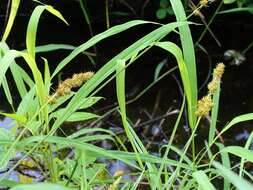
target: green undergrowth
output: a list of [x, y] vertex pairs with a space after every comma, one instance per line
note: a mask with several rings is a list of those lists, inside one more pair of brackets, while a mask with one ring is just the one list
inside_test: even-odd
[[[34, 9], [27, 27], [26, 40], [26, 49], [21, 51], [10, 48], [7, 40], [10, 33], [20, 4], [20, 0], [12, 0], [9, 18], [0, 45], [0, 81], [2, 93], [4, 93], [13, 112], [7, 113], [1, 112], [0, 114], [13, 119], [14, 123], [11, 129], [0, 128], [0, 170], [4, 172], [0, 176], [0, 187], [8, 187], [13, 190], [46, 189], [54, 190], [69, 189], [139, 189], [143, 187], [150, 189], [201, 189], [205, 190], [222, 189], [226, 190], [235, 188], [245, 190], [253, 189], [251, 172], [245, 167], [245, 163], [253, 163], [253, 153], [249, 148], [253, 137], [252, 133], [244, 146], [226, 146], [219, 141], [221, 136], [239, 123], [253, 119], [253, 113], [248, 113], [235, 118], [222, 128], [220, 132], [216, 133], [219, 105], [220, 83], [221, 76], [217, 77], [214, 70], [213, 78], [215, 89], [206, 96], [211, 102], [211, 115], [208, 138], [200, 151], [195, 150], [195, 141], [200, 121], [207, 115], [199, 114], [200, 101], [198, 104], [198, 93], [194, 46], [189, 25], [194, 24], [188, 21], [181, 1], [170, 0], [170, 2], [177, 21], [162, 25], [150, 21], [136, 20], [114, 26], [103, 32], [94, 36], [91, 29], [92, 38], [76, 47], [68, 44], [50, 44], [39, 46], [36, 42], [38, 25], [41, 15], [47, 12], [55, 16], [68, 25], [62, 14], [50, 5], [39, 5]], [[152, 155], [134, 129], [127, 115], [125, 89], [126, 69], [154, 45], [174, 57], [177, 64], [177, 68], [181, 77], [184, 93], [184, 98], [170, 137], [167, 145], [160, 148], [161, 156]], [[102, 40], [139, 25], [155, 25], [156, 29], [138, 40], [120, 52], [95, 73], [81, 71], [59, 84], [57, 89], [53, 90], [53, 83], [60, 73], [74, 58], [93, 47]], [[68, 135], [60, 135], [65, 122], [84, 122], [88, 120], [99, 120], [105, 117], [90, 113], [89, 108], [104, 98], [96, 95], [104, 86], [115, 79], [116, 83], [116, 90], [118, 105], [115, 109], [120, 113], [124, 132], [130, 144], [127, 148], [121, 139], [110, 130], [101, 128], [82, 128]], [[180, 148], [174, 145], [174, 140], [183, 119], [183, 111], [186, 106], [191, 134], [185, 145]], [[21, 166], [38, 169], [43, 177], [43, 181], [35, 183], [27, 176], [23, 176], [22, 180], [15, 181], [10, 178], [11, 173]], [[71, 51], [64, 59], [59, 61], [55, 70], [50, 71], [50, 64], [46, 57], [39, 57], [35, 54], [63, 49]], [[113, 174], [108, 173], [106, 162], [99, 162], [102, 158], [110, 162], [117, 160], [122, 162], [133, 168], [134, 172], [129, 174], [132, 178], [124, 177], [123, 171], [117, 171]], [[7, 75], [12, 75], [21, 101], [15, 106]], [[106, 150], [96, 145], [103, 140], [111, 141], [116, 146], [118, 150]], [[180, 40], [179, 44], [163, 39], [171, 32], [177, 33]], [[154, 82], [147, 89], [163, 78], [165, 74], [160, 76], [158, 72]], [[38, 61], [42, 59], [44, 70], [38, 70]], [[231, 161], [231, 155], [238, 157], [239, 161], [235, 163]], [[179, 156], [177, 160], [170, 158], [171, 152]], [[84, 1], [80, 1], [84, 14], [85, 10]], [[71, 153], [71, 156], [62, 156], [63, 152]], [[24, 62], [30, 71], [24, 69]], [[89, 25], [88, 15], [84, 15]], [[23, 64], [20, 59], [24, 60]]]

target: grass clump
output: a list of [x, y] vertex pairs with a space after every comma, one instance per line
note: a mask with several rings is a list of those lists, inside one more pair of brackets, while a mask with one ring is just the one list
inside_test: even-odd
[[[66, 45], [52, 45], [36, 46], [37, 28], [42, 12], [47, 11], [67, 23], [59, 11], [48, 5], [41, 5], [36, 7], [28, 24], [26, 40], [26, 51], [11, 50], [6, 41], [16, 14], [14, 7], [5, 32], [0, 44], [1, 52], [0, 83], [9, 103], [13, 109], [12, 113], [0, 113], [15, 120], [15, 126], [10, 130], [0, 128], [0, 170], [5, 170], [0, 177], [0, 186], [8, 187], [13, 190], [46, 189], [109, 189], [177, 189], [221, 189], [221, 185], [224, 190], [236, 188], [241, 189], [253, 189], [252, 183], [247, 182], [253, 178], [245, 166], [246, 161], [253, 162], [252, 152], [249, 148], [249, 140], [245, 147], [233, 146], [226, 146], [218, 142], [220, 136], [236, 124], [253, 119], [252, 113], [239, 116], [235, 118], [225, 126], [219, 133], [215, 135], [217, 118], [221, 79], [224, 72], [224, 64], [219, 63], [214, 70], [212, 80], [208, 85], [208, 94], [198, 101], [196, 68], [194, 46], [185, 12], [181, 1], [174, 1], [170, 0], [177, 21], [160, 26], [138, 40], [111, 59], [100, 69], [96, 73], [90, 72], [84, 72], [76, 74], [60, 83], [55, 91], [51, 94], [52, 83], [59, 72], [77, 56], [100, 41], [106, 38], [141, 24], [155, 24], [151, 22], [136, 20], [112, 27], [101, 34], [95, 35], [88, 41], [77, 47]], [[158, 47], [172, 54], [176, 59], [184, 91], [183, 101], [171, 134], [166, 145], [161, 147], [159, 155], [153, 155], [146, 147], [143, 139], [138, 136], [131, 121], [127, 116], [125, 90], [126, 68], [133, 63], [153, 46]], [[97, 127], [78, 128], [70, 134], [65, 134], [63, 128], [65, 122], [83, 122], [92, 119], [96, 121], [104, 117], [86, 111], [101, 99], [95, 94], [115, 77], [116, 79], [116, 92], [119, 106], [115, 108], [120, 114], [124, 131], [131, 146], [126, 146], [120, 137], [110, 130]], [[48, 61], [44, 58], [44, 71], [39, 71], [36, 54], [41, 49], [48, 51], [62, 49], [71, 49], [71, 53], [60, 62], [51, 75]], [[17, 170], [21, 166], [25, 166], [30, 170], [35, 170], [42, 175], [42, 182], [29, 184], [21, 184], [27, 180], [14, 181], [9, 178], [10, 173]], [[195, 142], [202, 119], [207, 118], [211, 110], [211, 119], [208, 143], [206, 139], [200, 150], [195, 147]], [[181, 147], [175, 146], [174, 141], [183, 120], [189, 120], [190, 136]], [[9, 68], [21, 99], [16, 109], [13, 103], [11, 91], [7, 79], [7, 72]], [[113, 162], [123, 163], [131, 169], [128, 175], [124, 175], [124, 171], [117, 168], [113, 175], [108, 172], [108, 166]], [[166, 40], [162, 41], [169, 33], [175, 31], [180, 34], [180, 46]], [[105, 140], [109, 141], [117, 148], [114, 150], [102, 148], [97, 144]], [[32, 72], [30, 76], [18, 61], [22, 57]], [[235, 165], [230, 159], [231, 154], [242, 159]], [[200, 6], [206, 6], [209, 1], [200, 1]], [[187, 118], [182, 118], [186, 106]], [[13, 4], [19, 5], [19, 1], [12, 0]], [[17, 160], [11, 165], [11, 160]], [[74, 93], [73, 88], [78, 88]]]

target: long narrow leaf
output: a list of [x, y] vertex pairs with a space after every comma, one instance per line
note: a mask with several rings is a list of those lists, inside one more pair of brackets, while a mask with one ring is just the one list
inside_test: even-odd
[[[76, 94], [72, 99], [68, 105], [66, 110], [67, 111], [62, 114], [61, 118], [57, 119], [53, 126], [54, 130], [58, 128], [64, 120], [66, 120], [72, 112], [73, 113], [79, 106], [80, 108], [80, 103], [83, 98], [85, 98], [96, 88], [110, 75], [115, 71], [116, 67], [116, 61], [122, 59], [128, 60], [129, 59], [138, 52], [142, 50], [156, 41], [160, 39], [165, 36], [173, 30], [178, 26], [180, 25], [184, 25], [186, 23], [182, 22], [184, 23], [172, 23], [162, 26], [139, 40], [126, 49], [124, 50], [112, 59], [105, 65], [88, 81], [80, 88]], [[79, 50], [83, 50], [84, 49], [79, 49], [78, 51], [73, 53], [68, 59], [70, 59], [74, 58], [74, 55], [77, 55]], [[137, 25], [139, 22], [131, 23]], [[122, 28], [119, 29], [123, 30]]]
[[248, 182], [233, 172], [229, 169], [223, 166], [219, 163], [218, 162], [214, 162], [213, 164], [214, 166], [222, 176], [232, 183], [238, 190], [251, 190], [253, 189], [253, 185]]
[[72, 51], [70, 55], [65, 58], [60, 62], [52, 75], [52, 78], [56, 76], [65, 66], [79, 54], [91, 47], [100, 41], [104, 39], [119, 33], [121, 32], [137, 25], [150, 23], [150, 22], [138, 20], [134, 20], [136, 21], [132, 21], [119, 25], [115, 26], [109, 29], [104, 32], [97, 35], [91, 38], [90, 40], [83, 44], [79, 46], [73, 51]]
[[253, 151], [247, 149], [243, 147], [235, 146], [228, 146], [221, 150], [223, 152], [228, 152], [235, 155], [239, 157], [247, 160], [253, 163]]
[[209, 180], [209, 179], [205, 173], [204, 171], [200, 170], [201, 171], [197, 171], [193, 173], [193, 176], [199, 185], [199, 187], [202, 187], [199, 189], [206, 190], [215, 190], [215, 188]]
[[[253, 113], [249, 113], [247, 114], [241, 115], [236, 117], [225, 126], [222, 130], [219, 135], [221, 135], [231, 128], [232, 127], [237, 124], [241, 122], [253, 120]], [[212, 144], [213, 143], [217, 140], [218, 136], [213, 140]]]
[[[221, 152], [221, 157], [223, 166], [227, 167], [225, 168], [230, 168], [231, 166], [229, 157], [228, 152], [224, 151], [222, 151], [220, 150], [224, 149], [224, 145], [220, 143], [216, 143], [216, 144], [218, 147]], [[226, 190], [230, 190], [230, 184], [229, 182], [225, 177], [224, 182], [224, 188], [222, 189]]]
[[211, 113], [211, 120], [208, 137], [209, 146], [212, 143], [215, 136], [217, 120], [219, 107], [220, 88], [220, 80], [217, 85], [217, 90], [215, 92], [213, 96], [213, 105], [214, 103]]
[[[190, 125], [192, 128], [195, 127], [197, 117], [196, 117], [195, 113], [197, 102], [197, 81], [195, 57], [194, 46], [190, 30], [188, 23], [187, 25], [179, 26], [179, 30], [180, 36], [183, 52], [184, 58], [187, 68], [188, 73], [191, 80], [190, 86], [192, 94], [191, 101], [191, 108], [189, 109], [192, 109], [189, 116]], [[171, 4], [177, 20], [178, 22], [187, 21], [187, 20], [184, 8], [181, 1], [170, 0]]]
[[6, 41], [6, 40], [8, 37], [14, 22], [19, 6], [20, 2], [20, 0], [11, 0], [11, 9], [7, 24], [4, 34], [2, 38], [2, 41]]

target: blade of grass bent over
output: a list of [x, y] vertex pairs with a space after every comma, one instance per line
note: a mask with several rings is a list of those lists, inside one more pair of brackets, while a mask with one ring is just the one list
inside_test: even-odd
[[[179, 30], [182, 47], [183, 51], [184, 61], [185, 61], [190, 80], [190, 85], [189, 87], [192, 94], [191, 99], [191, 104], [189, 108], [187, 108], [191, 110], [189, 113], [189, 120], [192, 130], [196, 123], [197, 118], [195, 114], [196, 109], [197, 105], [197, 81], [195, 57], [194, 46], [193, 41], [191, 35], [190, 29], [188, 24], [185, 25], [181, 26], [179, 26]], [[174, 0], [170, 0], [172, 7], [176, 17], [177, 22], [187, 21], [187, 20], [184, 8], [181, 1], [179, 0], [178, 1]]]
[[229, 169], [225, 167], [219, 163], [214, 161], [213, 166], [214, 164], [214, 166], [222, 176], [232, 183], [238, 190], [251, 190], [253, 189], [253, 185], [248, 182], [244, 179], [240, 177], [232, 171]]
[[198, 171], [197, 171], [192, 174], [195, 179], [199, 185], [200, 188], [201, 186], [201, 189], [206, 190], [215, 190], [215, 188], [209, 180], [209, 179], [205, 172], [201, 170], [200, 170]]
[[188, 114], [191, 115], [195, 114], [195, 111], [193, 114], [192, 111], [193, 111], [192, 106], [193, 106], [192, 101], [192, 97], [194, 92], [192, 92], [191, 83], [191, 79], [187, 67], [183, 58], [183, 56], [182, 52], [179, 47], [175, 44], [171, 42], [159, 42], [155, 45], [171, 53], [176, 58], [180, 73], [181, 78], [183, 82], [184, 91], [186, 95], [187, 102], [188, 108]]
[[37, 30], [40, 17], [44, 10], [46, 10], [52, 14], [56, 16], [66, 23], [67, 23], [60, 13], [56, 10], [50, 6], [48, 6], [40, 5], [35, 8], [30, 18], [28, 25], [26, 37], [26, 43], [28, 54], [30, 54], [35, 60], [35, 56], [36, 38]]
[[253, 151], [251, 150], [249, 150], [243, 147], [235, 146], [228, 146], [221, 150], [223, 152], [227, 152], [235, 155], [239, 157], [247, 160], [253, 163]]
[[[252, 120], [253, 120], [253, 113], [249, 113], [241, 115], [240, 115], [232, 119], [232, 121], [231, 121], [223, 128], [219, 134], [220, 135], [221, 135], [235, 125], [241, 122]], [[216, 136], [212, 143], [210, 144], [213, 144], [219, 137], [220, 136]]]

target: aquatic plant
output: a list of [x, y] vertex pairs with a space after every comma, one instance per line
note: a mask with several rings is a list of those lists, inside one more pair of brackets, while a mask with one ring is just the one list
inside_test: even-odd
[[[9, 20], [0, 45], [1, 56], [0, 63], [0, 83], [8, 102], [12, 108], [12, 113], [0, 113], [15, 120], [15, 126], [10, 130], [0, 128], [0, 170], [6, 170], [0, 178], [0, 186], [9, 187], [13, 190], [32, 189], [93, 189], [97, 188], [110, 189], [137, 189], [144, 181], [147, 187], [153, 189], [208, 189], [212, 190], [223, 185], [223, 189], [230, 189], [235, 187], [239, 189], [253, 189], [253, 185], [247, 181], [253, 178], [244, 166], [245, 161], [253, 162], [253, 154], [249, 147], [253, 137], [252, 132], [244, 147], [236, 146], [225, 146], [218, 141], [223, 134], [238, 123], [253, 119], [253, 113], [246, 114], [236, 117], [219, 132], [216, 127], [219, 104], [220, 84], [224, 69], [224, 64], [218, 64], [213, 73], [213, 79], [208, 85], [208, 94], [202, 99], [197, 102], [197, 82], [194, 46], [187, 18], [181, 1], [170, 1], [174, 13], [177, 21], [163, 25], [146, 21], [136, 20], [114, 26], [102, 33], [95, 35], [89, 40], [76, 47], [65, 44], [49, 44], [41, 46], [36, 45], [37, 32], [40, 16], [46, 11], [54, 15], [64, 22], [68, 24], [59, 11], [48, 5], [40, 5], [35, 8], [28, 23], [26, 39], [26, 49], [22, 51], [11, 50], [6, 41], [11, 30], [20, 1], [13, 0]], [[185, 95], [173, 129], [167, 145], [161, 147], [161, 155], [152, 155], [147, 149], [141, 139], [135, 131], [127, 115], [125, 89], [126, 69], [153, 46], [158, 47], [174, 56], [177, 63]], [[87, 71], [75, 74], [59, 83], [56, 90], [52, 90], [54, 78], [77, 56], [102, 40], [136, 26], [145, 24], [156, 25], [157, 28], [138, 40], [111, 59], [95, 73]], [[120, 138], [110, 130], [99, 128], [80, 128], [71, 134], [61, 134], [62, 128], [66, 122], [85, 121], [91, 119], [99, 120], [100, 116], [86, 110], [102, 99], [95, 94], [114, 78], [116, 78], [116, 89], [118, 104], [117, 108], [120, 114], [124, 131], [130, 143], [131, 147], [126, 147]], [[8, 178], [9, 174], [21, 165], [30, 168], [34, 168], [42, 174], [44, 182], [31, 184], [22, 184], [24, 181], [13, 181]], [[39, 70], [37, 52], [42, 51], [46, 52], [62, 49], [71, 50], [70, 54], [60, 61], [51, 75], [48, 59], [43, 58], [44, 71]], [[187, 108], [187, 118], [191, 133], [184, 146], [180, 148], [173, 145], [174, 140], [180, 126], [185, 105]], [[134, 169], [134, 180], [124, 178], [124, 171], [118, 170], [111, 176], [106, 170], [107, 162], [100, 162], [101, 159], [112, 161], [116, 160], [126, 164]], [[209, 136], [201, 150], [195, 150], [195, 141], [201, 120], [208, 118], [210, 112], [210, 121]], [[16, 108], [13, 99], [7, 78], [7, 69], [10, 69], [21, 100]], [[107, 140], [117, 145], [117, 150], [108, 150], [100, 147], [93, 143]], [[175, 31], [179, 34], [181, 45], [164, 40], [165, 36]], [[233, 154], [241, 159], [240, 163], [234, 165], [230, 160], [229, 154]], [[31, 76], [18, 61], [22, 57], [31, 71]], [[168, 156], [172, 152], [179, 157], [176, 161]], [[10, 162], [14, 159], [18, 159], [12, 164]], [[154, 80], [161, 80], [159, 76]], [[239, 175], [235, 169], [239, 169]]]

